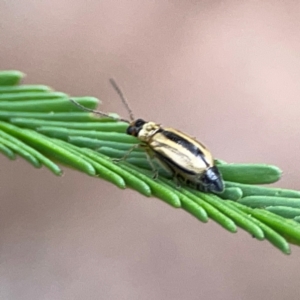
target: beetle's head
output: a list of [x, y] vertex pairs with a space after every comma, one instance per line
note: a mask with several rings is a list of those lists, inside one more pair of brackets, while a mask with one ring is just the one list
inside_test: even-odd
[[137, 119], [131, 123], [127, 129], [127, 134], [132, 135], [136, 137], [142, 141], [147, 142], [148, 142], [151, 137], [160, 129], [160, 125], [157, 124], [153, 122], [147, 122], [142, 119]]
[[140, 132], [143, 127], [143, 125], [147, 122], [142, 119], [137, 119], [130, 123], [129, 127], [127, 129], [126, 133], [133, 136], [138, 137], [139, 132]]
[[224, 184], [222, 179], [222, 175], [221, 174], [216, 166], [215, 166], [208, 168], [201, 178], [201, 180], [207, 192], [212, 192], [219, 193], [223, 192], [224, 188]]

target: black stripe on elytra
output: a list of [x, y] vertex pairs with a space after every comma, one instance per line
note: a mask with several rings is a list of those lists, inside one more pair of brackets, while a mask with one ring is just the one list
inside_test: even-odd
[[206, 165], [207, 166], [209, 165], [206, 160], [205, 157], [204, 153], [197, 147], [190, 142], [175, 133], [169, 131], [163, 130], [161, 133], [167, 138], [172, 141], [179, 145], [180, 145], [190, 151], [193, 155], [197, 156], [201, 156], [202, 159]]
[[175, 162], [169, 158], [156, 151], [152, 149], [157, 157], [157, 158], [161, 160], [174, 172], [176, 172], [176, 169], [181, 170], [181, 171], [191, 175], [196, 175], [196, 173], [192, 171], [186, 169], [180, 166]]

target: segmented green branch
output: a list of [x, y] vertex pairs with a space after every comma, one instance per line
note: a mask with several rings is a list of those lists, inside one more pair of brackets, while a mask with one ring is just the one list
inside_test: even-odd
[[[152, 179], [152, 173], [144, 152], [140, 149], [133, 150], [126, 162], [113, 163], [112, 158], [120, 158], [134, 145], [139, 141], [135, 138], [125, 134], [127, 124], [114, 121], [109, 118], [98, 118], [89, 113], [80, 110], [69, 101], [69, 96], [63, 93], [54, 91], [46, 85], [19, 85], [24, 73], [17, 71], [1, 71], [0, 76], [0, 152], [11, 160], [20, 155], [36, 168], [44, 166], [56, 175], [60, 176], [62, 172], [61, 168], [52, 160], [54, 159], [91, 176], [96, 176], [108, 181], [122, 189], [129, 187], [148, 197], [153, 196], [162, 200], [174, 207], [183, 209], [204, 223], [211, 219], [230, 232], [236, 232], [238, 227], [243, 229], [258, 240], [267, 240], [286, 254], [290, 253], [289, 242], [300, 246], [300, 191], [267, 187], [259, 185], [278, 181], [281, 176], [281, 170], [275, 166], [260, 164], [228, 164], [220, 160], [215, 161], [225, 180], [226, 190], [220, 195], [207, 194], [185, 187], [177, 188], [167, 172], [160, 170], [160, 177], [156, 180]], [[89, 97], [73, 98], [80, 104], [88, 108], [95, 109], [99, 102], [97, 98]]]

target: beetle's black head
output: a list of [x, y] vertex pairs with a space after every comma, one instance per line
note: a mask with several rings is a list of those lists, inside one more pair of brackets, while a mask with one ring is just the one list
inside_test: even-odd
[[142, 128], [145, 123], [146, 123], [145, 121], [141, 119], [136, 119], [138, 120], [133, 121], [129, 126], [127, 129], [126, 133], [130, 135], [132, 135], [136, 137], [138, 136], [138, 134]]
[[203, 183], [204, 187], [207, 192], [212, 192], [219, 193], [223, 192], [224, 188], [224, 185], [221, 174], [215, 165], [212, 167], [208, 168], [201, 179], [201, 180]]

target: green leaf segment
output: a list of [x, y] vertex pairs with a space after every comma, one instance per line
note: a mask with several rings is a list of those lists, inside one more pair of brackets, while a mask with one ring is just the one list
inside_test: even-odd
[[[117, 122], [109, 118], [99, 118], [74, 106], [69, 100], [69, 96], [63, 93], [54, 91], [50, 87], [42, 85], [29, 85], [19, 84], [24, 74], [18, 71], [0, 71], [0, 152], [12, 161], [19, 155], [37, 168], [44, 166], [57, 176], [62, 175], [62, 170], [56, 162], [66, 165], [89, 175], [99, 177], [123, 189], [129, 187], [148, 197], [153, 196], [159, 198], [173, 207], [183, 209], [205, 224], [210, 218], [230, 232], [236, 232], [238, 227], [243, 229], [258, 240], [267, 240], [285, 254], [290, 254], [290, 243], [300, 245], [300, 191], [261, 186], [278, 181], [282, 173], [278, 167], [264, 164], [229, 164], [219, 160], [215, 160], [225, 180], [226, 190], [221, 195], [207, 194], [186, 187], [177, 188], [169, 174], [161, 170], [158, 180], [153, 179], [151, 169], [144, 153], [140, 148], [132, 151], [127, 160], [116, 163], [111, 158], [121, 158], [139, 140], [126, 134], [126, 123]], [[88, 108], [95, 109], [100, 101], [93, 97], [72, 97], [79, 103]]]

